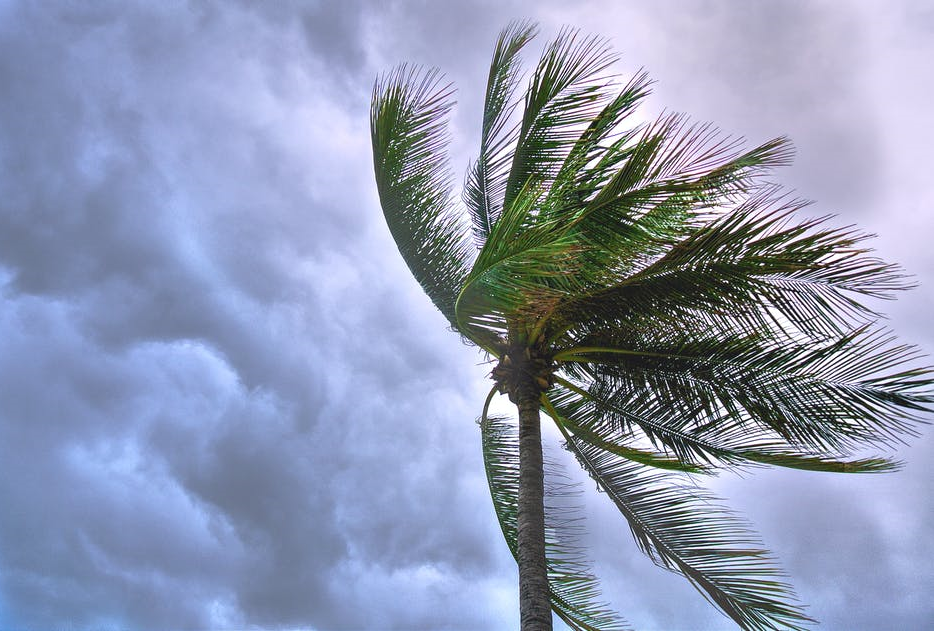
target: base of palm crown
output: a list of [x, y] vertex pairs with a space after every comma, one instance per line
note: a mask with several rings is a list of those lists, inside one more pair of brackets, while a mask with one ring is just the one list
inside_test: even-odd
[[511, 403], [518, 403], [518, 390], [522, 381], [527, 381], [534, 385], [539, 392], [546, 392], [555, 385], [555, 372], [556, 364], [540, 346], [516, 346], [501, 356], [496, 367], [491, 371], [490, 375], [496, 385], [497, 392], [507, 395]]

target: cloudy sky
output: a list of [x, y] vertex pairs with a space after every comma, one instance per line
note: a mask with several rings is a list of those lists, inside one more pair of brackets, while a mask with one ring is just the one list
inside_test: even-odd
[[[621, 55], [622, 76], [645, 67], [658, 82], [644, 116], [675, 109], [757, 142], [788, 133], [797, 145], [797, 163], [780, 174], [783, 182], [817, 203], [813, 210], [876, 232], [878, 252], [912, 272], [922, 285], [886, 308], [902, 338], [934, 352], [929, 316], [934, 306], [934, 252], [930, 246], [934, 193], [930, 172], [934, 11], [929, 2], [578, 2], [424, 2], [0, 3], [0, 629], [108, 628], [503, 629], [516, 627], [516, 570], [495, 521], [482, 468], [477, 425], [489, 364], [449, 332], [402, 264], [383, 222], [373, 183], [367, 119], [371, 86], [377, 73], [403, 60], [439, 66], [457, 86], [459, 106], [452, 120], [452, 166], [461, 173], [476, 148], [482, 88], [495, 35], [510, 19], [529, 17], [541, 23], [540, 44], [566, 24], [609, 37]], [[931, 431], [898, 454], [908, 465], [896, 475], [849, 478], [771, 471], [717, 479], [715, 488], [754, 522], [814, 615], [828, 629], [920, 629], [934, 621], [934, 501], [934, 437]], [[590, 545], [609, 600], [639, 629], [729, 629], [732, 625], [687, 584], [638, 556], [622, 518], [585, 482]]]

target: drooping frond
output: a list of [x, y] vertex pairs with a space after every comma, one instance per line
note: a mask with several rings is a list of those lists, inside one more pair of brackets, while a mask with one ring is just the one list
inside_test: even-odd
[[652, 467], [689, 473], [706, 473], [707, 469], [684, 459], [653, 452], [633, 445], [636, 437], [631, 433], [627, 435], [615, 428], [611, 428], [600, 422], [600, 417], [589, 417], [579, 414], [580, 406], [577, 401], [569, 404], [568, 400], [576, 397], [574, 392], [561, 389], [553, 401], [547, 396], [543, 401], [543, 410], [567, 432], [591, 445], [635, 462]]
[[528, 22], [517, 22], [510, 25], [500, 33], [495, 48], [487, 85], [482, 123], [480, 155], [469, 171], [465, 185], [464, 198], [471, 216], [476, 245], [480, 248], [485, 243], [501, 211], [512, 157], [512, 149], [518, 137], [518, 126], [510, 124], [510, 117], [517, 104], [512, 97], [520, 75], [519, 52], [534, 36], [536, 27]]
[[929, 393], [932, 382], [930, 370], [910, 365], [918, 358], [915, 348], [897, 344], [884, 332], [864, 328], [822, 344], [752, 337], [716, 337], [671, 328], [664, 331], [648, 331], [642, 335], [626, 336], [622, 329], [604, 338], [595, 337], [582, 341], [590, 345], [567, 349], [556, 355], [556, 359], [584, 364], [602, 398], [625, 403], [626, 408], [655, 413], [669, 409], [677, 413], [677, 429], [717, 435], [721, 440], [732, 436], [769, 436], [788, 444], [792, 449], [825, 453], [849, 453], [871, 445], [896, 443], [915, 434], [920, 412], [927, 411], [934, 400]]
[[[840, 454], [823, 450], [804, 450], [793, 447], [772, 432], [753, 427], [744, 427], [742, 431], [724, 432], [710, 426], [688, 427], [682, 415], [682, 406], [662, 407], [662, 402], [654, 402], [656, 406], [637, 405], [597, 385], [586, 390], [559, 376], [558, 386], [549, 396], [563, 427], [579, 439], [633, 461], [661, 468], [677, 469], [659, 462], [659, 455], [652, 461], [645, 461], [641, 454], [632, 455], [617, 446], [627, 446], [642, 438], [663, 451], [663, 458], [675, 458], [684, 471], [709, 473], [722, 466], [768, 465], [814, 471], [846, 473], [877, 473], [896, 470], [900, 464], [881, 457], [846, 459]], [[698, 413], [692, 412], [688, 416], [695, 419]]]
[[802, 628], [811, 621], [796, 602], [793, 591], [783, 580], [769, 555], [749, 532], [746, 524], [720, 505], [719, 501], [700, 488], [683, 486], [669, 474], [655, 472], [566, 434], [566, 446], [627, 519], [634, 538], [640, 549], [658, 565], [683, 575], [707, 598], [744, 629]]
[[424, 71], [403, 65], [379, 79], [374, 87], [370, 120], [376, 183], [385, 218], [399, 250], [414, 276], [440, 311], [456, 326], [454, 307], [458, 293], [469, 268], [469, 247], [460, 216], [451, 206], [451, 186], [445, 149], [447, 141], [445, 121], [452, 104], [450, 87], [442, 85], [437, 70]]
[[[609, 631], [628, 628], [621, 618], [600, 601], [600, 589], [587, 561], [579, 549], [580, 523], [574, 507], [567, 504], [562, 483], [555, 484], [556, 473], [550, 464], [546, 469], [546, 553], [549, 583], [553, 611], [572, 629], [584, 631]], [[495, 511], [508, 546], [514, 557], [518, 557], [518, 505], [519, 463], [518, 431], [515, 425], [504, 418], [488, 415], [486, 407], [480, 421], [484, 462]]]

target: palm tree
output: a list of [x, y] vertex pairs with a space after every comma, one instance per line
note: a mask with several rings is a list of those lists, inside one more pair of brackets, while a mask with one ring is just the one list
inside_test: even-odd
[[[867, 447], [890, 448], [912, 433], [932, 402], [930, 370], [914, 366], [916, 350], [893, 342], [864, 298], [884, 298], [909, 285], [898, 269], [871, 256], [859, 231], [829, 227], [827, 219], [797, 219], [803, 203], [765, 179], [773, 167], [787, 163], [792, 149], [782, 137], [747, 151], [741, 142], [673, 113], [639, 125], [630, 118], [651, 85], [644, 73], [622, 85], [608, 72], [616, 59], [604, 41], [565, 29], [545, 47], [522, 99], [513, 96], [520, 81], [519, 54], [536, 33], [533, 24], [513, 23], [497, 39], [487, 85], [478, 158], [467, 172], [462, 205], [456, 204], [444, 149], [452, 92], [437, 71], [401, 66], [376, 81], [370, 114], [377, 189], [388, 226], [412, 274], [457, 333], [497, 362], [480, 419], [483, 453], [493, 504], [506, 541], [518, 564], [522, 629], [551, 629], [552, 611], [574, 629], [622, 629], [626, 624], [601, 602], [599, 588], [577, 543], [577, 517], [558, 486], [544, 484], [540, 413], [550, 417], [571, 453], [626, 519], [636, 543], [656, 564], [685, 576], [705, 597], [743, 628], [801, 628], [810, 622], [774, 563], [742, 522], [695, 483], [701, 474], [767, 465], [831, 472], [883, 472], [899, 464], [864, 452]], [[518, 424], [489, 412], [494, 395], [505, 394], [518, 409]]]

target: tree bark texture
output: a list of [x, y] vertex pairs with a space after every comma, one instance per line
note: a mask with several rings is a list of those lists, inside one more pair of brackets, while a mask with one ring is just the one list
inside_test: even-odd
[[540, 390], [530, 376], [520, 379], [517, 390], [517, 402], [519, 414], [519, 454], [520, 460], [518, 502], [518, 552], [520, 619], [522, 631], [552, 631], [552, 617], [545, 551], [543, 456], [539, 409]]

